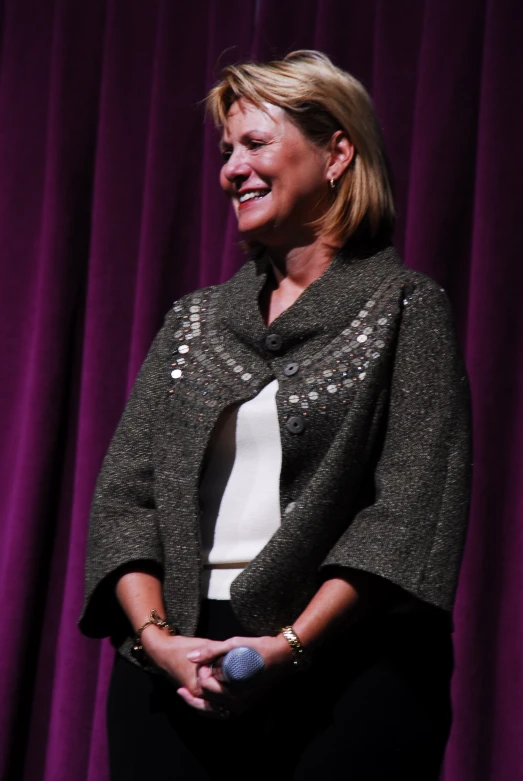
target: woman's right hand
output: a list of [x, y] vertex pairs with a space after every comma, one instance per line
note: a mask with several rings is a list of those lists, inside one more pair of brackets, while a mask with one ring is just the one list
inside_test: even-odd
[[[206, 641], [201, 638], [195, 638], [178, 635], [170, 635], [166, 629], [148, 622], [141, 632], [141, 643], [146, 655], [173, 683], [177, 689], [188, 690], [195, 697], [201, 696], [201, 688], [198, 678], [198, 667], [187, 659], [187, 654], [200, 648]], [[121, 569], [116, 585], [116, 596], [135, 631], [145, 623], [153, 608], [162, 616], [166, 616], [160, 574], [151, 570], [151, 561], [136, 562], [132, 561], [128, 566]]]
[[171, 635], [165, 630], [154, 625], [150, 625], [143, 630], [141, 637], [141, 642], [147, 657], [173, 681], [177, 688], [186, 688], [196, 697], [201, 696], [201, 688], [198, 678], [198, 671], [196, 665], [187, 659], [187, 654], [194, 650], [199, 649], [206, 642], [203, 638], [188, 637], [180, 635]]

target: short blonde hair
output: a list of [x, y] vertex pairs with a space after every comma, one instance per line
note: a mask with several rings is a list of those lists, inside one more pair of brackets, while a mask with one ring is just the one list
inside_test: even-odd
[[394, 226], [395, 210], [389, 168], [382, 135], [370, 96], [360, 82], [348, 73], [336, 67], [325, 54], [312, 50], [299, 50], [288, 54], [283, 60], [259, 64], [250, 62], [227, 66], [222, 72], [220, 81], [207, 95], [207, 105], [218, 127], [223, 126], [233, 102], [242, 99], [262, 108], [267, 103], [281, 107], [307, 138], [320, 147], [326, 147], [337, 130], [344, 130], [355, 147], [355, 155], [350, 165], [338, 181], [331, 205], [314, 226], [330, 239], [343, 244], [353, 236], [390, 240]]

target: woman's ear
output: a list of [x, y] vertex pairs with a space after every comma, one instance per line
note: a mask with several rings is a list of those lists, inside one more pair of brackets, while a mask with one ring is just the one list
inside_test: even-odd
[[345, 131], [339, 130], [333, 134], [329, 144], [329, 153], [327, 173], [327, 180], [332, 180], [337, 181], [343, 174], [350, 164], [354, 157], [355, 151], [354, 145], [349, 138]]

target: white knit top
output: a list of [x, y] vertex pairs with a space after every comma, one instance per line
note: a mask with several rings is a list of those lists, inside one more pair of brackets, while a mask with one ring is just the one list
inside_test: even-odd
[[253, 399], [241, 405], [229, 408], [221, 416], [210, 440], [199, 490], [201, 513], [202, 555], [204, 570], [202, 582], [202, 596], [213, 599], [229, 599], [231, 582], [260, 551], [280, 526], [279, 482], [281, 466], [281, 444], [275, 397], [279, 384], [275, 379]]

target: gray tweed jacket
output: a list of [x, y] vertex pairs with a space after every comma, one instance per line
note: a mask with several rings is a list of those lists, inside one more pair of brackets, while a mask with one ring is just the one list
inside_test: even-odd
[[85, 603], [79, 626], [89, 636], [111, 635], [127, 657], [131, 643], [126, 631], [114, 639], [121, 616], [114, 597], [114, 571], [134, 560], [151, 560], [161, 566], [167, 618], [182, 634], [195, 634], [200, 608], [200, 545], [198, 485], [209, 436], [225, 407], [252, 398], [271, 380], [278, 379], [277, 408], [281, 434], [282, 458], [280, 485], [282, 526], [234, 582], [230, 595], [237, 618], [251, 631], [268, 635], [293, 622], [316, 591], [323, 569], [330, 566], [357, 568], [388, 579], [419, 600], [448, 610], [452, 607], [468, 512], [470, 469], [469, 391], [446, 296], [434, 280], [403, 266], [394, 248], [389, 247], [370, 256], [338, 255], [323, 275], [268, 327], [264, 325], [257, 302], [268, 272], [264, 259], [251, 259], [225, 284], [200, 290], [174, 303], [146, 358], [104, 462], [94, 495], [88, 544]]

